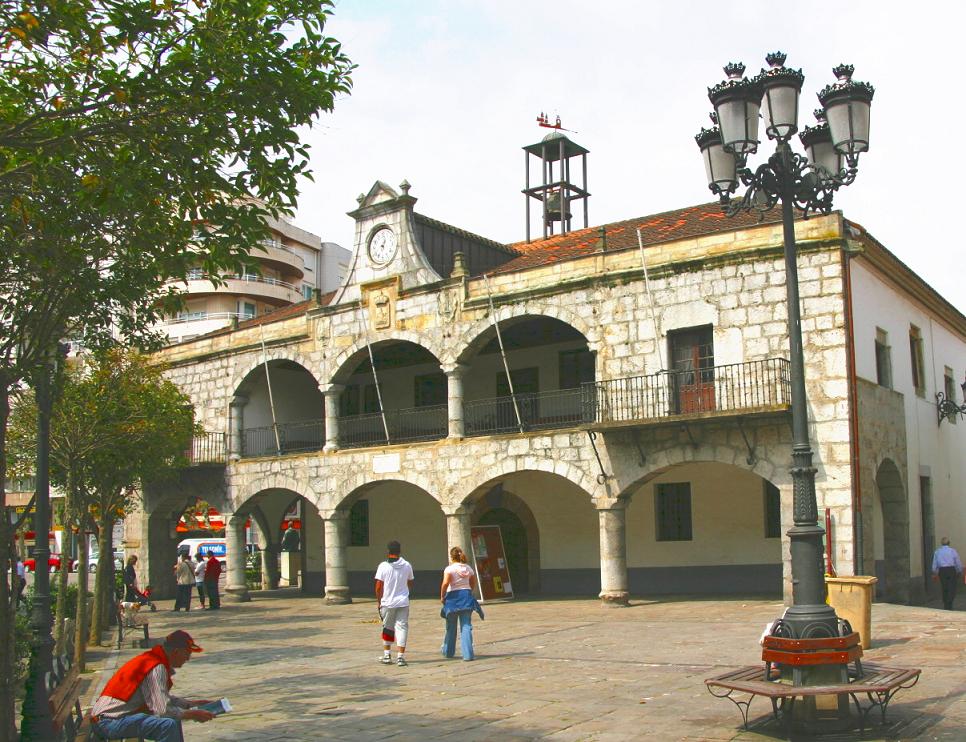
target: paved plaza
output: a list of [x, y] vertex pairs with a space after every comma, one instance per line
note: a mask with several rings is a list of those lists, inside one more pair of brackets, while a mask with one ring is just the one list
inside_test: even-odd
[[[176, 628], [186, 628], [204, 648], [176, 677], [175, 692], [191, 697], [229, 697], [235, 711], [205, 724], [185, 723], [186, 740], [461, 740], [535, 739], [568, 740], [763, 740], [784, 738], [769, 716], [769, 701], [759, 698], [751, 708], [752, 731], [742, 730], [739, 711], [727, 700], [713, 698], [705, 689], [703, 679], [731, 668], [760, 661], [758, 639], [765, 624], [783, 611], [781, 602], [765, 600], [635, 600], [630, 608], [607, 608], [590, 599], [546, 599], [487, 605], [487, 621], [474, 620], [477, 661], [444, 660], [439, 654], [443, 626], [437, 601], [416, 600], [412, 609], [408, 667], [384, 666], [377, 662], [381, 647], [375, 603], [365, 597], [348, 606], [330, 606], [293, 592], [254, 593], [252, 603], [226, 604], [220, 612], [172, 613], [169, 600], [150, 616], [152, 636], [159, 637]], [[873, 613], [874, 646], [865, 659], [892, 665], [924, 668], [918, 686], [900, 693], [890, 706], [888, 726], [874, 728], [864, 739], [966, 740], [966, 612], [877, 603]], [[113, 664], [137, 653], [128, 647], [106, 658], [101, 683]], [[825, 740], [860, 739], [854, 734], [825, 736]]]

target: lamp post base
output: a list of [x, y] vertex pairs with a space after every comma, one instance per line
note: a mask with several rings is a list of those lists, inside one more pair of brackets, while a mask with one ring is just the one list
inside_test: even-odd
[[838, 619], [833, 608], [827, 604], [818, 604], [816, 605], [794, 605], [787, 608], [781, 619], [781, 627], [786, 627], [789, 633], [788, 638], [801, 639], [826, 638], [832, 638], [841, 636]]

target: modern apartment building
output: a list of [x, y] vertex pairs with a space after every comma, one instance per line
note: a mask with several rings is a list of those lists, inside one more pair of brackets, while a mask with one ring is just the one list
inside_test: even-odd
[[185, 341], [240, 321], [252, 319], [312, 298], [315, 289], [323, 293], [333, 290], [340, 284], [348, 266], [349, 251], [332, 242], [322, 242], [318, 236], [299, 228], [286, 219], [268, 219], [271, 237], [250, 254], [259, 262], [259, 271], [240, 275], [225, 276], [223, 284], [217, 286], [202, 277], [200, 271], [189, 274], [187, 282], [181, 282], [187, 295], [185, 308], [177, 315], [165, 319], [163, 329], [173, 343]]

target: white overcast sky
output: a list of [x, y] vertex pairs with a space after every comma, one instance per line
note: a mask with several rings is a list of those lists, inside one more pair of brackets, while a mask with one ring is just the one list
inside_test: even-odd
[[742, 61], [756, 74], [769, 51], [786, 51], [789, 65], [805, 72], [800, 125], [811, 124], [816, 92], [834, 79], [830, 69], [841, 61], [856, 65], [854, 78], [874, 84], [870, 151], [861, 157], [858, 181], [837, 194], [836, 207], [862, 225], [951, 302], [966, 313], [966, 253], [960, 219], [965, 168], [962, 48], [966, 9], [964, 2], [825, 1], [795, 2], [625, 1], [523, 0], [336, 0], [336, 11], [327, 28], [357, 65], [352, 93], [308, 132], [315, 182], [303, 184], [296, 224], [351, 249], [354, 223], [346, 214], [378, 178], [395, 187], [407, 178], [420, 213], [505, 243], [525, 237], [523, 147], [548, 133], [534, 122], [540, 110], [561, 118], [574, 140], [588, 149], [591, 226], [711, 201], [694, 135], [708, 120], [707, 87], [721, 80], [726, 61]]

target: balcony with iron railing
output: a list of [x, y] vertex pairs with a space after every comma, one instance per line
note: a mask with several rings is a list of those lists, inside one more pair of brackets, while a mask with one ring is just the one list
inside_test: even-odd
[[244, 429], [241, 456], [246, 458], [251, 457], [268, 456], [317, 451], [323, 447], [325, 441], [324, 432], [324, 420], [308, 420]]
[[295, 284], [278, 278], [254, 274], [229, 274], [222, 276], [222, 283], [216, 287], [208, 277], [201, 270], [192, 270], [187, 273], [184, 281], [174, 280], [168, 282], [184, 284], [189, 294], [197, 295], [218, 293], [241, 294], [260, 297], [273, 302], [297, 303], [303, 300], [301, 288]]
[[[744, 363], [660, 372], [652, 374], [586, 383], [576, 388], [465, 401], [463, 407], [465, 437], [526, 433], [570, 428], [601, 430], [618, 427], [644, 427], [671, 422], [783, 413], [790, 409], [791, 397], [788, 361], [784, 359], [768, 359]], [[448, 433], [448, 406], [436, 405], [373, 413], [339, 417], [339, 448], [393, 445], [443, 439]], [[268, 456], [321, 450], [325, 442], [324, 420], [310, 420], [244, 430], [242, 457]]]
[[227, 460], [227, 445], [225, 433], [204, 431], [193, 436], [191, 447], [184, 453], [190, 466], [197, 466], [209, 464], [224, 464]]

